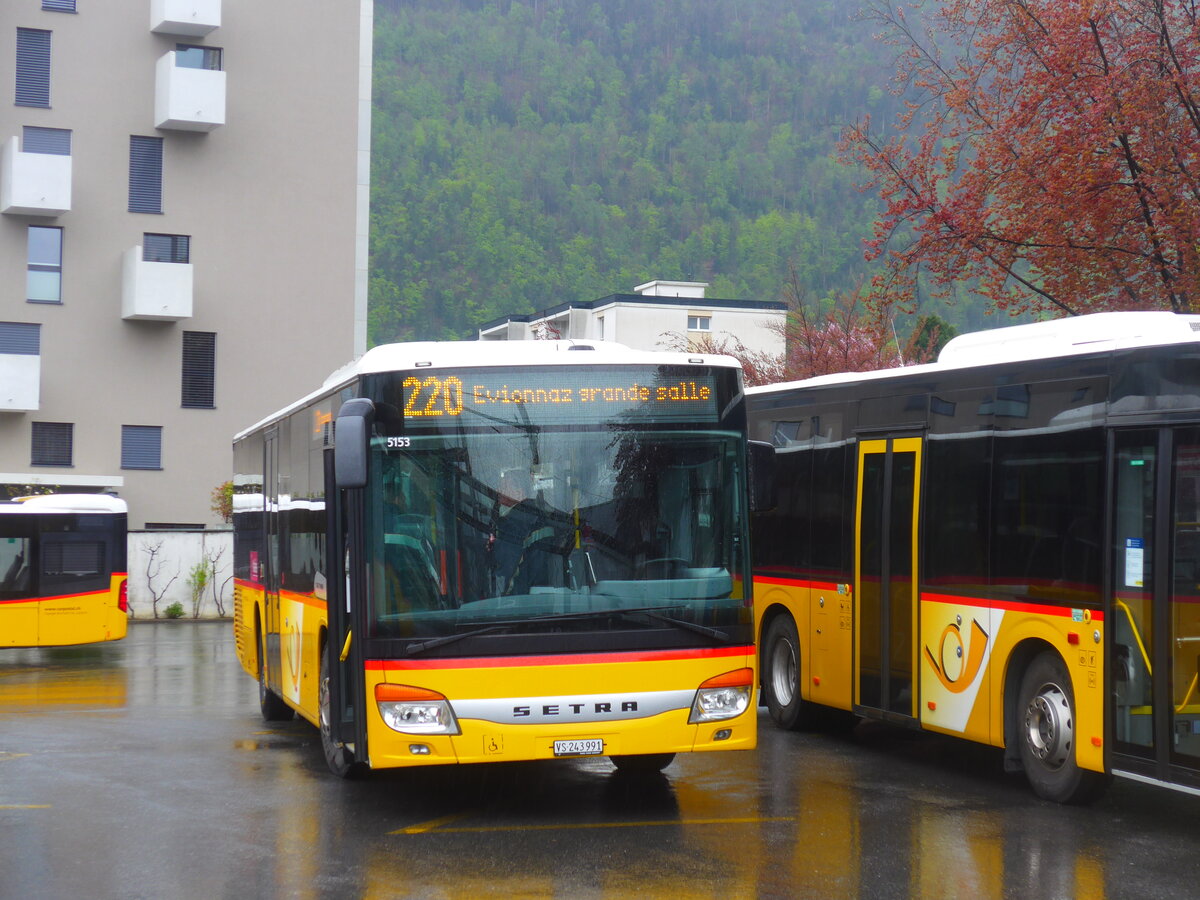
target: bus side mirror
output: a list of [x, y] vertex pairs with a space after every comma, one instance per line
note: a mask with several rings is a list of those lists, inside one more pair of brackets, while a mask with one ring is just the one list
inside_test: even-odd
[[752, 440], [747, 442], [748, 447], [749, 503], [751, 512], [770, 511], [776, 504], [775, 448], [770, 443]]
[[365, 487], [367, 481], [369, 440], [375, 412], [373, 402], [364, 398], [355, 398], [345, 402], [340, 409], [335, 423], [334, 442], [334, 465], [336, 485], [342, 489]]

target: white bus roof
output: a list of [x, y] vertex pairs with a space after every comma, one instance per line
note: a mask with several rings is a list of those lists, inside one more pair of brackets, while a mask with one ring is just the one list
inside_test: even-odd
[[1012, 362], [1028, 361], [1124, 349], [1200, 342], [1200, 315], [1184, 315], [1161, 311], [1144, 312], [1107, 312], [1013, 326], [959, 335], [945, 345], [936, 363], [863, 372], [838, 373], [789, 383], [768, 385], [747, 389], [748, 394], [766, 393], [786, 387], [804, 387], [841, 384], [927, 372], [936, 372]]
[[422, 369], [439, 369], [465, 367], [492, 367], [540, 365], [698, 365], [741, 368], [740, 362], [733, 357], [716, 354], [636, 350], [615, 342], [573, 339], [552, 341], [463, 341], [395, 343], [376, 346], [352, 362], [331, 373], [320, 388], [236, 434], [235, 441], [273, 421], [280, 419], [365, 374]]
[[124, 500], [105, 494], [48, 494], [17, 498], [11, 503], [0, 504], [0, 513], [9, 514], [45, 514], [49, 513], [80, 514], [94, 513], [127, 514], [127, 505]]

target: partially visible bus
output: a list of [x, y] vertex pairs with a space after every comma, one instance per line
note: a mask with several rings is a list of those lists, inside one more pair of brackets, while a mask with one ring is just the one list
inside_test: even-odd
[[341, 777], [369, 768], [603, 756], [625, 769], [660, 770], [678, 753], [755, 747], [753, 612], [750, 592], [748, 452], [756, 453], [769, 489], [770, 446], [747, 450], [741, 368], [729, 357], [637, 352], [610, 343], [555, 342], [398, 344], [377, 347], [327, 381], [326, 386], [238, 435], [234, 440], [235, 638], [241, 664], [259, 680], [262, 715], [269, 721], [298, 714], [319, 727], [329, 768]]
[[0, 504], [0, 647], [25, 647], [74, 645], [124, 639], [127, 627], [127, 592], [126, 547], [127, 511], [125, 501], [103, 494], [57, 494], [28, 497]]
[[764, 697], [774, 721], [785, 728], [801, 727], [838, 711], [1002, 747], [1007, 770], [1023, 771], [1040, 797], [1078, 803], [1097, 795], [1112, 774], [1200, 793], [1200, 317], [1158, 313], [1111, 313], [1001, 329], [954, 338], [934, 364], [862, 374], [837, 375], [749, 390], [750, 436], [774, 443], [780, 489], [778, 506], [755, 517], [756, 610]]

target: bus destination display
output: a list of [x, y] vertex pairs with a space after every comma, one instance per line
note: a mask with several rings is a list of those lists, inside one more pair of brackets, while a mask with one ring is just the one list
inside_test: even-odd
[[515, 372], [511, 370], [481, 370], [407, 375], [402, 382], [403, 421], [409, 427], [439, 427], [459, 419], [465, 426], [492, 422], [519, 425], [552, 425], [631, 421], [642, 423], [716, 423], [719, 414], [715, 378], [709, 370], [673, 370], [669, 373], [658, 368], [591, 369], [576, 367], [567, 369]]

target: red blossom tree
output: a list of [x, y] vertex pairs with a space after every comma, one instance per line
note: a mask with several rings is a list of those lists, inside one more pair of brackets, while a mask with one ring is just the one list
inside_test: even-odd
[[864, 120], [843, 132], [842, 160], [864, 166], [886, 206], [867, 245], [867, 258], [884, 258], [886, 271], [872, 283], [874, 300], [912, 309], [919, 285], [941, 294], [956, 280], [974, 279], [996, 310], [1077, 313], [1114, 309], [1200, 309], [1200, 38], [1197, 0], [941, 0], [926, 10], [926, 28], [891, 0], [876, 0], [869, 16], [883, 27], [885, 39], [902, 49], [896, 84], [915, 98], [897, 124], [898, 134], [884, 139]]

